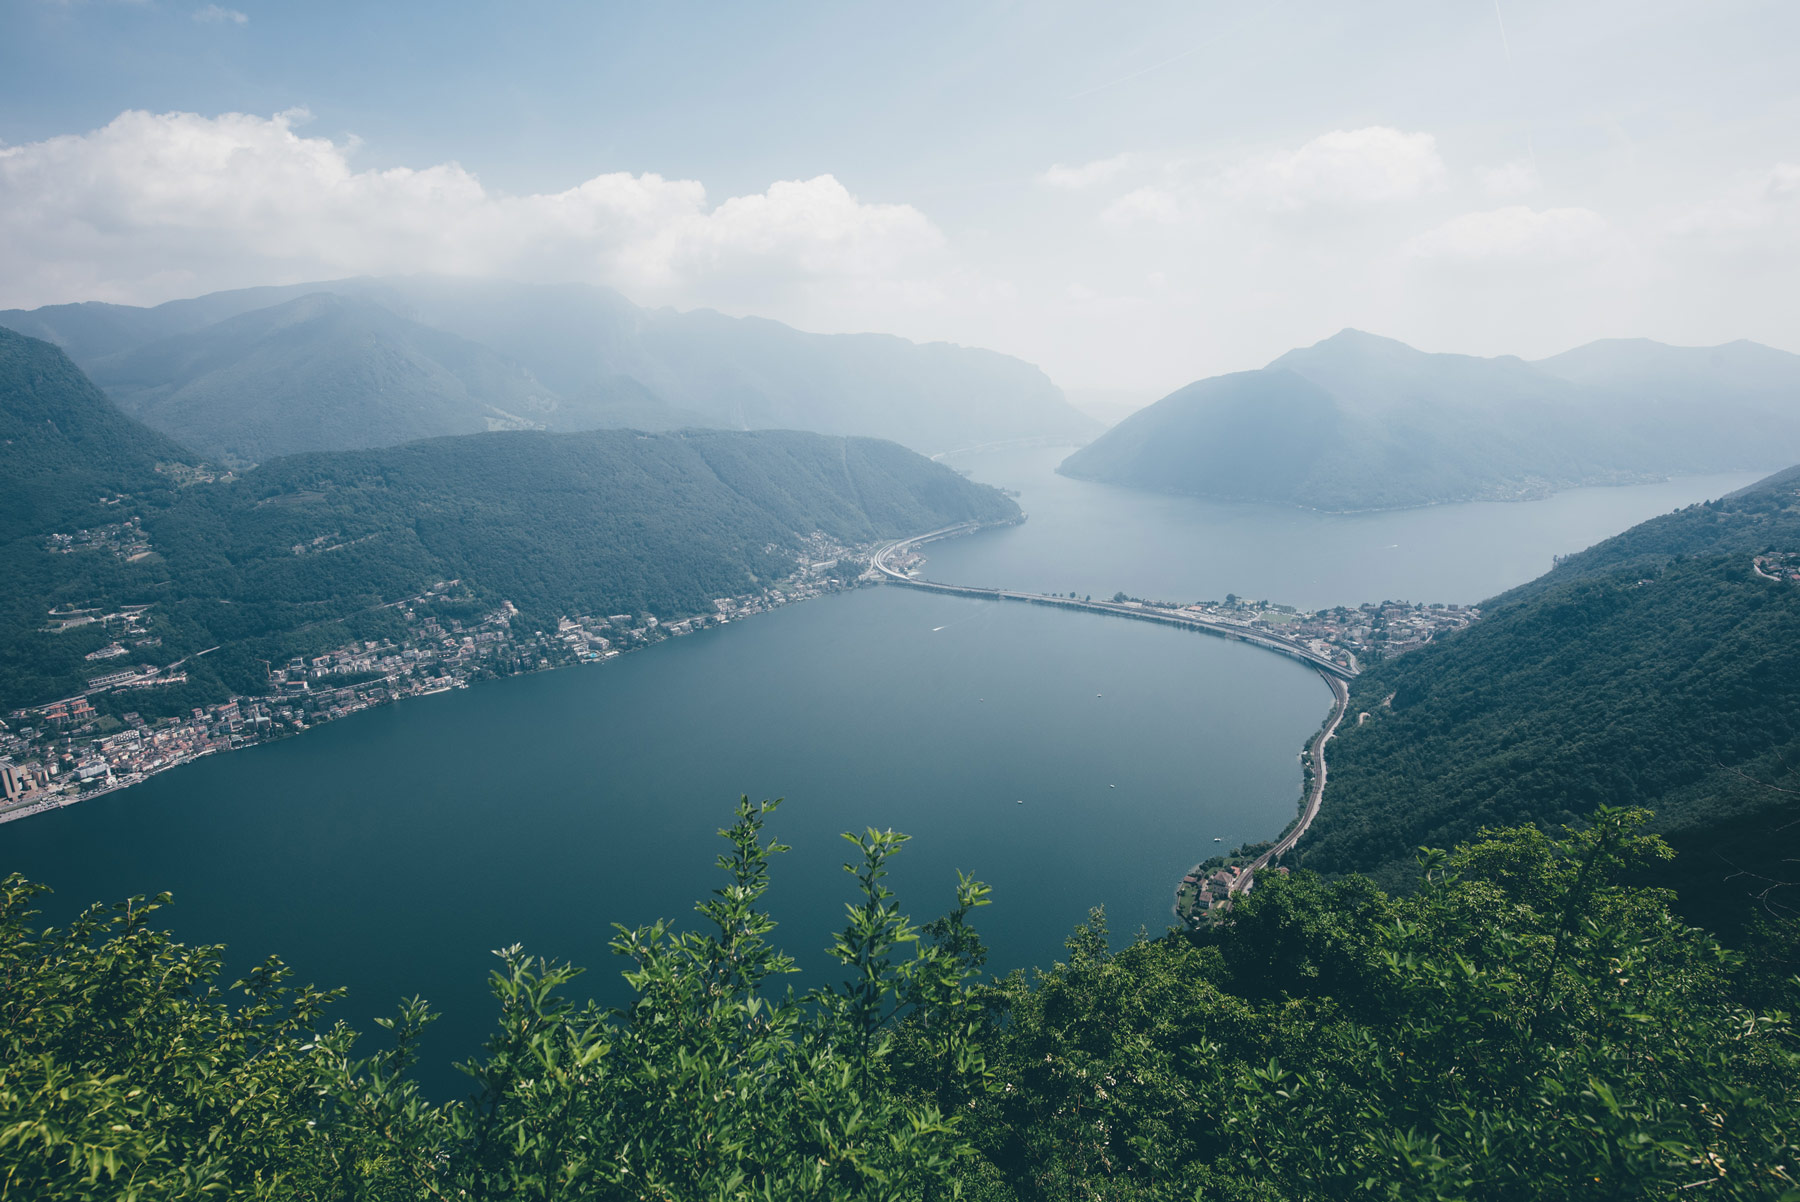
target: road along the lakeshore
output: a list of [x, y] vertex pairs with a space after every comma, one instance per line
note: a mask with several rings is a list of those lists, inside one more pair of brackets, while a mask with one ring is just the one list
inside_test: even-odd
[[1287, 854], [1306, 833], [1320, 809], [1327, 773], [1325, 745], [1334, 735], [1348, 708], [1348, 681], [1357, 676], [1357, 668], [1336, 663], [1299, 643], [1271, 633], [1251, 630], [1232, 624], [1210, 620], [1185, 610], [1117, 602], [1084, 600], [1009, 590], [948, 584], [912, 576], [888, 562], [895, 556], [932, 541], [978, 530], [977, 523], [961, 523], [884, 545], [872, 557], [872, 567], [888, 581], [923, 590], [964, 596], [1059, 606], [1185, 627], [1255, 645], [1302, 661], [1317, 670], [1334, 695], [1333, 708], [1309, 747], [1310, 784], [1299, 820], [1268, 849], [1242, 870], [1229, 888], [1230, 896], [1248, 892], [1254, 883], [1255, 873]]
[[1333, 661], [1301, 643], [1269, 632], [1207, 618], [1188, 610], [1152, 606], [1139, 603], [1085, 600], [1003, 589], [951, 584], [911, 576], [889, 563], [894, 556], [928, 542], [978, 529], [975, 523], [963, 523], [887, 544], [874, 554], [871, 565], [888, 581], [924, 590], [978, 598], [1013, 601], [1077, 609], [1189, 628], [1254, 645], [1297, 659], [1330, 676], [1346, 681], [1356, 675], [1355, 669]]

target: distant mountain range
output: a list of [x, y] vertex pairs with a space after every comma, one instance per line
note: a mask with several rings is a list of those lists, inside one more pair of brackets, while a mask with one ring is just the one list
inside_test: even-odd
[[1800, 357], [1745, 341], [1712, 348], [1679, 348], [1643, 340], [1600, 341], [1542, 361], [1422, 353], [1392, 339], [1346, 330], [1314, 346], [1289, 352], [1262, 369], [1214, 377], [1191, 384], [1132, 416], [1068, 458], [1059, 470], [1069, 476], [1164, 492], [1349, 511], [1460, 501], [1529, 498], [1571, 486], [1643, 481], [1678, 474], [1766, 468], [1800, 459]]
[[207, 455], [240, 466], [289, 453], [392, 445], [422, 437], [513, 428], [786, 428], [890, 438], [927, 454], [982, 443], [1037, 438], [1085, 440], [1102, 424], [1074, 408], [1039, 369], [1006, 355], [946, 344], [917, 344], [887, 335], [816, 335], [762, 319], [641, 308], [606, 288], [407, 278], [351, 280], [225, 292], [148, 308], [92, 303], [0, 312], [0, 326], [57, 344], [129, 413]]
[[[105, 610], [147, 604], [159, 664], [218, 646], [188, 668], [192, 684], [132, 701], [142, 707], [182, 707], [264, 687], [263, 661], [307, 651], [320, 640], [343, 642], [353, 617], [453, 577], [489, 601], [512, 600], [530, 623], [552, 630], [559, 614], [646, 612], [672, 617], [711, 610], [711, 598], [756, 591], [789, 572], [810, 535], [852, 544], [968, 521], [1010, 520], [1019, 510], [1007, 497], [889, 441], [788, 431], [517, 431], [427, 439], [398, 447], [283, 456], [232, 478], [205, 467], [202, 458], [122, 413], [53, 345], [0, 329], [0, 711], [70, 694], [93, 670], [85, 657], [116, 636], [96, 625], [57, 634], [44, 628], [53, 607]], [[430, 339], [456, 340], [339, 298], [306, 296], [222, 322], [269, 363], [281, 361], [283, 330], [314, 322], [332, 330], [347, 316], [384, 334], [376, 352], [351, 362], [365, 367], [421, 345], [462, 368], [465, 387], [519, 386], [515, 376], [490, 374], [495, 357], [456, 359]], [[169, 334], [157, 341], [195, 382], [207, 380], [209, 360]], [[298, 553], [325, 542], [329, 553]]]
[[[1733, 495], [1650, 520], [1563, 561], [1547, 575], [1485, 603], [1480, 622], [1416, 651], [1370, 666], [1351, 688], [1351, 715], [1331, 745], [1330, 781], [1318, 819], [1299, 847], [1302, 865], [1326, 871], [1365, 871], [1397, 883], [1411, 876], [1417, 846], [1449, 847], [1488, 826], [1575, 823], [1601, 804], [1647, 806], [1683, 856], [1658, 883], [1677, 887], [1708, 923], [1726, 927], [1745, 918], [1743, 899], [1780, 881], [1797, 882], [1764, 898], [1790, 915], [1800, 906], [1800, 584], [1785, 577], [1800, 565], [1800, 468], [1791, 468]], [[1773, 552], [1788, 566], [1760, 572], [1755, 558]]]

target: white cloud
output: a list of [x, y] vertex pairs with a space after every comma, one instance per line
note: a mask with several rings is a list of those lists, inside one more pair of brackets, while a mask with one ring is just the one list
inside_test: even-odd
[[1181, 216], [1180, 204], [1175, 194], [1168, 189], [1155, 186], [1144, 186], [1125, 194], [1117, 199], [1102, 212], [1101, 219], [1105, 224], [1120, 228], [1140, 224], [1171, 225], [1177, 223]]
[[1765, 171], [1740, 177], [1716, 197], [1676, 212], [1670, 222], [1670, 233], [1686, 238], [1723, 238], [1734, 241], [1748, 239], [1761, 246], [1773, 235], [1776, 241], [1790, 243], [1800, 241], [1800, 164], [1783, 162]]
[[216, 4], [209, 4], [194, 11], [192, 17], [198, 23], [218, 23], [246, 25], [250, 19], [244, 12], [226, 8]]
[[831, 175], [772, 184], [766, 191], [709, 205], [702, 183], [650, 174], [603, 173], [561, 192], [513, 195], [488, 190], [477, 176], [453, 161], [421, 168], [357, 169], [350, 160], [358, 144], [297, 134], [307, 114], [300, 110], [274, 116], [126, 112], [98, 131], [0, 149], [0, 259], [9, 265], [0, 285], [0, 305], [32, 305], [80, 298], [143, 302], [222, 287], [358, 273], [433, 272], [581, 280], [611, 284], [650, 303], [694, 303], [775, 308], [798, 292], [912, 288], [937, 264], [943, 236], [925, 215], [909, 205], [861, 202]]
[[1420, 132], [1408, 133], [1380, 125], [1348, 131], [1336, 130], [1320, 135], [1293, 151], [1269, 154], [1227, 170], [1221, 182], [1226, 194], [1248, 199], [1278, 211], [1293, 211], [1316, 205], [1366, 204], [1415, 198], [1442, 188], [1445, 172], [1432, 135]]
[[1055, 164], [1038, 177], [1040, 183], [1050, 187], [1065, 190], [1080, 190], [1109, 180], [1132, 164], [1135, 157], [1128, 153], [1121, 154], [1073, 167]]
[[1465, 263], [1522, 260], [1562, 260], [1591, 257], [1611, 247], [1616, 240], [1611, 226], [1598, 214], [1586, 208], [1572, 207], [1536, 210], [1522, 204], [1460, 215], [1412, 239], [1407, 250], [1415, 257]]
[[1504, 200], [1516, 199], [1537, 192], [1542, 186], [1535, 164], [1528, 160], [1516, 160], [1496, 167], [1478, 169], [1476, 173], [1477, 180], [1483, 192], [1492, 198]]

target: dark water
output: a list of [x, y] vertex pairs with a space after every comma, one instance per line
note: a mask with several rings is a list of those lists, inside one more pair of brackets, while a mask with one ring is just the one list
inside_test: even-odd
[[787, 797], [774, 829], [795, 850], [778, 864], [774, 901], [786, 946], [816, 970], [848, 896], [839, 831], [892, 826], [916, 837], [896, 863], [895, 887], [917, 918], [942, 912], [960, 867], [992, 883], [997, 902], [979, 915], [997, 970], [1050, 961], [1089, 906], [1106, 904], [1116, 930], [1163, 929], [1178, 875], [1217, 846], [1267, 836], [1293, 816], [1301, 780], [1296, 752], [1329, 705], [1324, 684], [1302, 667], [1243, 646], [1123, 620], [874, 588], [794, 606], [593, 667], [518, 678], [371, 711], [283, 742], [208, 759], [77, 807], [0, 827], [4, 865], [50, 882], [70, 902], [171, 888], [178, 898], [171, 923], [186, 938], [229, 943], [237, 963], [278, 951], [310, 979], [352, 987], [344, 1015], [361, 1027], [403, 994], [422, 993], [449, 1011], [436, 1043], [446, 1055], [470, 1051], [489, 1020], [483, 992], [488, 950], [514, 942], [599, 969], [583, 985], [601, 995], [614, 988], [609, 925], [683, 916], [712, 881], [715, 833], [738, 794]]
[[[340, 1013], [361, 1029], [403, 995], [423, 993], [447, 1013], [427, 1053], [440, 1064], [473, 1051], [491, 1021], [484, 982], [492, 948], [514, 943], [593, 968], [581, 990], [618, 1000], [611, 924], [684, 917], [715, 880], [716, 831], [739, 794], [788, 797], [773, 829], [795, 849], [778, 864], [773, 901], [785, 944], [817, 979], [848, 893], [839, 831], [889, 825], [916, 837], [897, 862], [894, 884], [916, 918], [942, 911], [960, 867], [993, 884], [996, 903], [978, 915], [997, 971], [1050, 961], [1089, 906], [1106, 905], [1116, 932], [1167, 925], [1172, 885], [1189, 864], [1226, 846], [1275, 834], [1294, 813], [1301, 777], [1296, 753], [1329, 707], [1323, 683], [1293, 662], [1233, 643], [1122, 620], [882, 588], [790, 607], [588, 668], [517, 678], [365, 713], [281, 743], [208, 759], [99, 800], [0, 827], [0, 866], [53, 884], [52, 918], [83, 902], [168, 889], [178, 898], [169, 922], [183, 939], [228, 943], [236, 967], [278, 951], [308, 980], [351, 987]], [[1037, 451], [978, 460], [977, 476], [1022, 489], [1028, 524], [930, 548], [939, 578], [1052, 591], [1207, 597], [1230, 591], [1311, 605], [1391, 597], [1472, 601], [1539, 573], [1553, 553], [1576, 549], [1654, 513], [1734, 487], [1748, 477], [1568, 494], [1542, 503], [1337, 517], [1156, 498], [1062, 480], [1049, 472], [1061, 453]], [[441, 1091], [457, 1080], [441, 1069], [430, 1076]]]

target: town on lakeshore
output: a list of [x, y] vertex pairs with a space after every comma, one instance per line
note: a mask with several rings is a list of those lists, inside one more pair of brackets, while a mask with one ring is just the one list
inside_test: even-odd
[[[805, 540], [786, 579], [753, 593], [714, 599], [708, 612], [665, 618], [646, 613], [561, 616], [552, 630], [526, 630], [513, 603], [483, 604], [461, 580], [440, 581], [416, 595], [386, 604], [405, 619], [405, 637], [351, 641], [328, 651], [267, 664], [267, 691], [149, 721], [136, 712], [101, 713], [92, 702], [100, 694], [122, 695], [186, 682], [185, 659], [162, 665], [135, 662], [162, 643], [149, 627], [149, 606], [125, 606], [116, 611], [61, 609], [48, 612], [45, 630], [60, 632], [98, 624], [117, 637], [85, 658], [111, 670], [96, 673], [79, 694], [11, 712], [0, 724], [0, 822], [23, 818], [123, 788], [204, 755], [285, 737], [368, 708], [512, 674], [611, 660], [628, 651], [797, 601], [883, 580], [922, 584], [920, 540], [846, 547], [816, 533]], [[1480, 618], [1476, 607], [1391, 601], [1312, 611], [1228, 593], [1222, 601], [1172, 602], [1119, 594], [1100, 602], [1070, 594], [1037, 598], [1182, 624], [1302, 654], [1335, 686], [1370, 661], [1405, 653]], [[1176, 887], [1175, 914], [1190, 925], [1208, 921], [1250, 888], [1274, 843], [1243, 846], [1195, 866]], [[54, 536], [54, 550], [99, 546], [124, 557], [149, 551], [134, 523]], [[1307, 762], [1302, 811], [1316, 805], [1322, 754]], [[1784, 557], [1764, 556], [1755, 565], [1765, 576], [1800, 568]], [[1342, 716], [1341, 698], [1328, 725]]]
[[[466, 686], [475, 681], [576, 664], [605, 662], [634, 649], [856, 585], [873, 547], [844, 547], [817, 533], [804, 540], [789, 576], [754, 593], [716, 598], [707, 612], [663, 619], [649, 613], [563, 616], [552, 630], [527, 630], [511, 601], [484, 606], [461, 580], [440, 581], [416, 595], [387, 604], [406, 620], [405, 638], [352, 641], [326, 652], [267, 665], [268, 691], [191, 709], [189, 714], [147, 720], [137, 712], [101, 713], [93, 699], [108, 693], [115, 702], [137, 690], [153, 690], [186, 682], [185, 659], [162, 665], [135, 662], [162, 644], [149, 630], [151, 605], [127, 606], [117, 611], [62, 609], [48, 612], [45, 630], [59, 632], [100, 624], [115, 639], [84, 658], [111, 669], [91, 676], [78, 694], [12, 711], [0, 722], [0, 824], [122, 789], [202, 756], [285, 737], [371, 707]], [[135, 523], [56, 537], [57, 547], [98, 546], [123, 554], [139, 554]], [[460, 619], [445, 611], [472, 611]]]

